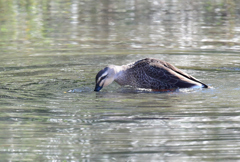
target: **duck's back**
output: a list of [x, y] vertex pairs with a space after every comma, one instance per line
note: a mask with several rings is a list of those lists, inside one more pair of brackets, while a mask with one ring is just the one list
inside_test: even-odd
[[180, 70], [174, 66], [164, 61], [157, 59], [147, 58], [138, 61], [132, 64], [128, 65], [129, 67], [126, 72], [127, 79], [129, 83], [129, 85], [140, 88], [161, 89], [166, 89], [185, 88], [189, 88], [195, 86], [200, 86], [205, 88], [209, 87], [203, 83], [190, 75], [187, 74]]

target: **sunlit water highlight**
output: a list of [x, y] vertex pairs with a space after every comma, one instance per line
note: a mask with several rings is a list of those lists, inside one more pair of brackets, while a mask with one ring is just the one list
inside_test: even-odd
[[[239, 2], [230, 0], [226, 3], [222, 1], [199, 1], [195, 0], [190, 3], [183, 1], [146, 0], [130, 1], [76, 1], [27, 1], [23, 0], [6, 2], [0, 0], [0, 77], [0, 161], [190, 161], [240, 161], [240, 103], [239, 96], [240, 92], [239, 27]], [[112, 64], [120, 65], [127, 64], [147, 57], [157, 58], [168, 62], [199, 79], [214, 88], [208, 89], [181, 89], [175, 92], [164, 93], [135, 89], [128, 87], [121, 87], [115, 82], [98, 93], [94, 92], [95, 78], [98, 71], [107, 65]]]

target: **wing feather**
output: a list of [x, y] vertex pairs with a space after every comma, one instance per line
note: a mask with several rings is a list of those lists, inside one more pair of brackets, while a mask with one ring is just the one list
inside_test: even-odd
[[135, 65], [142, 67], [147, 76], [151, 77], [153, 79], [151, 79], [153, 87], [152, 88], [160, 89], [165, 88], [186, 88], [191, 87], [195, 85], [203, 85], [206, 89], [208, 86], [203, 83], [192, 76], [187, 74], [169, 63], [166, 62], [161, 60], [155, 59], [147, 58], [137, 62]]

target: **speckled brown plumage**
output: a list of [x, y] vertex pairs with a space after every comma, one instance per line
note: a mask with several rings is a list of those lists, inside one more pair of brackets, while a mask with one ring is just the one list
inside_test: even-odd
[[[209, 88], [208, 86], [195, 78], [191, 76], [180, 70], [174, 66], [168, 63], [158, 59], [148, 58], [144, 59], [143, 59], [131, 64], [125, 65], [120, 66], [116, 67], [112, 65], [109, 69], [115, 69], [116, 73], [114, 73], [114, 81], [121, 85], [128, 85], [139, 88], [144, 88], [158, 90], [166, 89], [189, 88], [195, 86], [199, 86], [205, 88]], [[101, 71], [101, 73], [105, 73], [107, 71]], [[98, 77], [95, 78], [98, 79]]]

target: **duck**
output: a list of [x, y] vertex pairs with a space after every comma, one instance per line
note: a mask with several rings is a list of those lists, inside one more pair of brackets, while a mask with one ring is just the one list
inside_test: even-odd
[[197, 87], [202, 88], [211, 88], [199, 80], [188, 74], [182, 71], [173, 65], [167, 62], [163, 61], [159, 59], [151, 58], [145, 58], [129, 64], [120, 66], [114, 65], [110, 65], [104, 68], [97, 73], [96, 78], [96, 82], [94, 91], [100, 91], [104, 87], [108, 86], [114, 81], [118, 83], [119, 85], [123, 86], [128, 85], [137, 88], [149, 89], [154, 91], [158, 91], [175, 90], [181, 88], [193, 88]]

